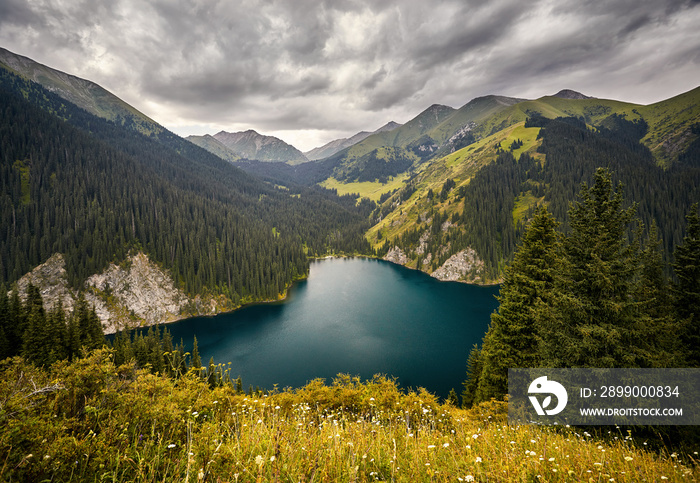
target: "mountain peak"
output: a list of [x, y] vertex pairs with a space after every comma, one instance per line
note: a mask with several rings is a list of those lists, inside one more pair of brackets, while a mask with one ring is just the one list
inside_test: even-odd
[[576, 91], [568, 89], [562, 89], [552, 97], [557, 97], [565, 99], [578, 100], [586, 99], [590, 99], [593, 97], [588, 96]]
[[289, 164], [296, 164], [308, 161], [308, 159], [296, 148], [275, 137], [260, 134], [250, 128], [249, 130], [232, 133], [223, 130], [212, 137], [221, 143], [237, 155], [244, 158], [272, 162], [285, 162]]

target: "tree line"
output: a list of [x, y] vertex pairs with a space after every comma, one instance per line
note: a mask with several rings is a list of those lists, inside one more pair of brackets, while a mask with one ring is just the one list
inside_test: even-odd
[[84, 349], [90, 350], [102, 347], [105, 341], [101, 324], [94, 310], [83, 297], [79, 298], [71, 315], [67, 316], [63, 307], [60, 303], [50, 311], [45, 310], [42, 297], [38, 288], [30, 283], [26, 290], [26, 298], [24, 302], [20, 299], [18, 290], [13, 290], [9, 294], [4, 285], [0, 285], [0, 360], [15, 356], [21, 356], [26, 360], [38, 366], [48, 366], [59, 360], [72, 360], [82, 355]]

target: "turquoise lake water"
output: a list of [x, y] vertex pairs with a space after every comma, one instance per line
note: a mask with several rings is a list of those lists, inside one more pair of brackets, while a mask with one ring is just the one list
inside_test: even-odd
[[324, 378], [328, 383], [340, 372], [368, 379], [377, 374], [393, 375], [402, 387], [423, 387], [444, 398], [453, 386], [460, 394], [466, 374], [466, 362], [472, 345], [480, 342], [488, 326], [490, 315], [497, 306], [498, 286], [482, 287], [453, 282], [440, 282], [423, 273], [383, 261], [363, 258], [334, 258], [312, 261], [308, 279], [295, 284], [284, 302], [249, 306], [229, 314], [188, 319], [167, 325], [177, 343], [182, 338], [189, 350], [196, 334], [202, 359], [205, 365], [212, 356], [217, 363], [231, 363], [232, 378], [241, 375], [244, 387], [298, 387], [315, 378]]

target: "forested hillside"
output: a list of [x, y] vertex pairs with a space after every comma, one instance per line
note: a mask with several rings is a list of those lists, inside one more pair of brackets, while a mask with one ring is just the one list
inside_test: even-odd
[[[583, 181], [590, 181], [597, 167], [608, 167], [625, 186], [628, 201], [638, 203], [638, 213], [646, 228], [656, 223], [662, 238], [663, 253], [666, 259], [681, 240], [685, 214], [700, 195], [700, 171], [691, 146], [671, 168], [660, 167], [646, 147], [639, 142], [649, 129], [643, 120], [631, 121], [622, 116], [611, 115], [595, 130], [577, 118], [548, 119], [535, 114], [519, 127], [493, 136], [465, 150], [465, 155], [458, 153], [437, 162], [408, 182], [405, 187], [388, 197], [374, 214], [377, 225], [367, 234], [383, 254], [396, 245], [406, 253], [412, 265], [417, 266], [430, 254], [429, 270], [434, 270], [452, 255], [470, 246], [485, 262], [489, 280], [502, 278], [504, 263], [511, 259], [515, 246], [536, 206], [544, 204], [561, 222], [564, 230], [568, 230], [568, 207]], [[429, 231], [428, 248], [420, 256], [416, 253], [421, 235]], [[450, 221], [450, 226], [440, 231], [424, 220]], [[523, 141], [514, 134], [529, 136]], [[487, 154], [491, 149], [493, 159]]]
[[123, 126], [91, 115], [33, 83], [0, 68], [0, 141], [2, 145], [2, 191], [0, 195], [0, 282], [12, 282], [56, 252], [65, 253], [69, 281], [78, 289], [86, 277], [103, 269], [110, 261], [122, 262], [130, 250], [142, 250], [173, 273], [176, 281], [192, 294], [206, 292], [224, 295], [232, 306], [248, 301], [277, 298], [294, 279], [305, 275], [308, 269], [307, 257], [334, 252], [366, 252], [370, 249], [362, 235], [371, 205], [356, 206], [354, 198], [340, 198], [321, 188], [282, 190], [268, 185], [167, 131], [156, 136], [145, 136]]

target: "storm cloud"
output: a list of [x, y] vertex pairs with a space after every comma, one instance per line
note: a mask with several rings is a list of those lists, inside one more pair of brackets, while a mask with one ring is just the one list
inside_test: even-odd
[[586, 0], [495, 1], [257, 0], [228, 1], [218, 0], [4, 0], [0, 5], [0, 46], [60, 70], [93, 80], [180, 135], [251, 129], [278, 136], [304, 150], [362, 130], [376, 129], [390, 120], [404, 123], [434, 102], [459, 107], [476, 96], [495, 94], [534, 98], [569, 87], [589, 95], [648, 104], [700, 86], [700, 1], [619, 0], [614, 2]]

